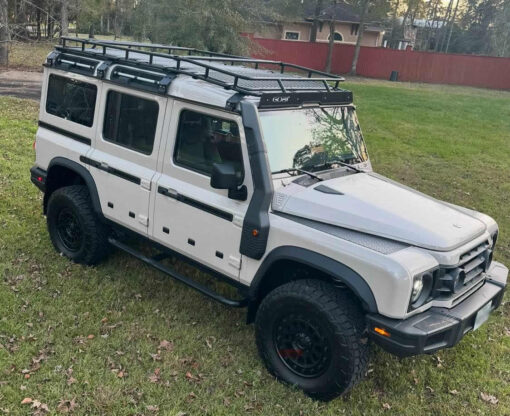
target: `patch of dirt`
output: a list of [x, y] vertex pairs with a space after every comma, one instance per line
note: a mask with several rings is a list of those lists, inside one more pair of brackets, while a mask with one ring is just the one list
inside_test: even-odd
[[13, 70], [0, 70], [0, 95], [8, 95], [26, 99], [40, 100], [42, 81], [42, 73], [37, 72], [33, 72]]

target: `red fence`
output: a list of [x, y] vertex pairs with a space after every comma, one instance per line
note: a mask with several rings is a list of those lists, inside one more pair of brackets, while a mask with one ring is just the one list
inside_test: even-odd
[[[357, 69], [358, 75], [372, 78], [389, 79], [392, 70], [399, 71], [399, 80], [404, 81], [462, 85], [498, 89], [510, 89], [510, 58], [500, 58], [484, 56], [430, 53], [430, 52], [402, 51], [382, 48], [368, 47], [362, 47], [360, 53]], [[293, 63], [320, 70], [324, 70], [328, 47], [327, 43], [316, 43], [254, 38], [253, 40], [260, 45], [263, 49], [254, 53], [254, 57], [275, 59]], [[354, 50], [354, 45], [335, 45], [332, 64], [332, 73], [344, 74], [350, 71]]]

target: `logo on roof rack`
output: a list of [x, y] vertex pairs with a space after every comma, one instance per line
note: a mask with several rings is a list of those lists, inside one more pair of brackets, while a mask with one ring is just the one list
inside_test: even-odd
[[272, 97], [272, 102], [276, 104], [281, 104], [288, 103], [290, 100], [291, 96], [290, 95], [288, 96], [278, 96]]
[[276, 93], [265, 93], [260, 96], [259, 108], [297, 107], [298, 107], [304, 104], [335, 105], [344, 105], [351, 104], [353, 100], [352, 92], [345, 90], [340, 91], [320, 92], [315, 91], [311, 92]]

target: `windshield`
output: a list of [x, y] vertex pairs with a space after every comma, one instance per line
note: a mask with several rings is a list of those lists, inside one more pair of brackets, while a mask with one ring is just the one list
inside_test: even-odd
[[350, 107], [333, 107], [329, 108], [316, 108], [263, 112], [259, 113], [270, 165], [271, 172], [292, 168], [297, 168], [309, 170], [317, 170], [331, 162], [338, 161], [352, 164], [364, 162], [368, 159], [367, 152], [357, 119], [354, 108]]

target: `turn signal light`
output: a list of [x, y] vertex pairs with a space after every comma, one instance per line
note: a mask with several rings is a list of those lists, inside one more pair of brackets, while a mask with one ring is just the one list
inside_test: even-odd
[[374, 331], [380, 335], [387, 337], [389, 337], [392, 335], [389, 332], [382, 328], [376, 327], [374, 327]]

